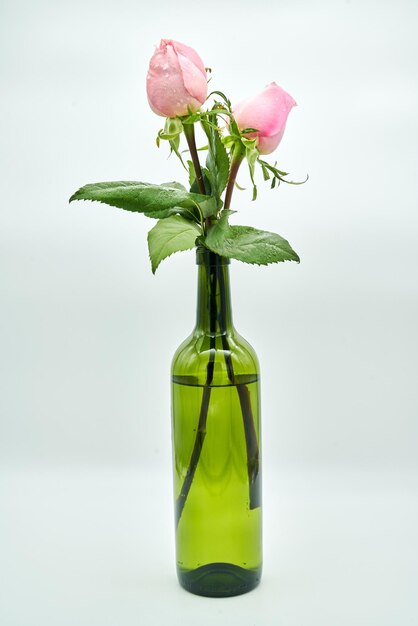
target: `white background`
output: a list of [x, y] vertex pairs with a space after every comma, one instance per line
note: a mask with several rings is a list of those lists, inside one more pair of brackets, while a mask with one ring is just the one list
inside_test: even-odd
[[[414, 2], [335, 1], [179, 2], [3, 0], [0, 9], [0, 175], [1, 179], [0, 406], [0, 623], [4, 626], [101, 626], [219, 624], [302, 626], [402, 626], [418, 624], [418, 608], [413, 596], [417, 580], [417, 329], [418, 5]], [[281, 233], [300, 254], [302, 263], [255, 268], [236, 262], [231, 265], [235, 325], [256, 349], [261, 361], [265, 489], [265, 567], [263, 585], [245, 597], [217, 600], [194, 597], [179, 588], [175, 579], [172, 520], [169, 371], [171, 355], [194, 324], [196, 275], [193, 253], [182, 253], [164, 262], [153, 277], [147, 256], [146, 234], [153, 221], [102, 205], [83, 203], [68, 205], [69, 196], [84, 183], [122, 179], [161, 182], [186, 179], [178, 163], [154, 139], [163, 122], [150, 111], [144, 92], [148, 60], [161, 37], [171, 37], [195, 47], [213, 72], [212, 88], [226, 91], [234, 103], [257, 92], [273, 80], [289, 91], [300, 105], [291, 112], [284, 139], [272, 158], [296, 180], [311, 175], [307, 185], [271, 191], [259, 178], [259, 200], [252, 204], [250, 191], [235, 193], [233, 208], [239, 211], [237, 222]], [[244, 171], [239, 182], [249, 184]]]

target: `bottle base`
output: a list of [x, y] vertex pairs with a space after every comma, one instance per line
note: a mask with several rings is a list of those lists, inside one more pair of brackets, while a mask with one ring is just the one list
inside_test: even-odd
[[194, 594], [209, 597], [227, 597], [239, 595], [246, 593], [254, 589], [259, 584], [261, 576], [261, 568], [255, 569], [247, 569], [228, 563], [210, 563], [192, 570], [177, 569], [178, 577], [181, 586], [188, 591]]

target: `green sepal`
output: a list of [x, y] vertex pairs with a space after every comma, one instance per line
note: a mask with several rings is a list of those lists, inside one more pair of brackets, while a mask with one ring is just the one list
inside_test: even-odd
[[177, 118], [166, 118], [164, 129], [161, 129], [158, 133], [156, 141], [158, 148], [160, 145], [160, 141], [165, 140], [169, 142], [170, 146], [170, 155], [173, 153], [178, 157], [183, 167], [187, 169], [185, 165], [179, 149], [180, 145], [180, 136], [183, 131], [183, 125], [181, 119], [176, 117]]
[[183, 167], [187, 172], [187, 168], [184, 162], [180, 152], [179, 150], [180, 142], [180, 136], [178, 135], [174, 138], [169, 140], [170, 148], [170, 155], [173, 153], [177, 156], [181, 163]]
[[223, 144], [228, 148], [232, 146], [236, 142], [237, 138], [231, 135], [228, 135], [222, 138], [222, 140]]
[[247, 189], [245, 188], [240, 185], [239, 185], [237, 181], [235, 181], [235, 183], [234, 183], [236, 188], [241, 191], [245, 191]]
[[274, 166], [263, 160], [258, 157], [258, 161], [262, 169], [263, 173], [264, 180], [268, 180], [270, 177], [270, 172], [273, 176], [272, 179], [271, 188], [273, 189], [276, 185], [279, 186], [281, 181], [287, 184], [296, 185], [300, 185], [306, 183], [309, 178], [309, 175], [307, 175], [306, 179], [302, 181], [290, 181], [285, 178], [289, 175], [288, 173], [277, 169], [276, 164]]
[[250, 133], [255, 133], [259, 132], [259, 130], [255, 128], [249, 127], [244, 129], [243, 129], [239, 132], [243, 135], [252, 134]]
[[224, 101], [227, 108], [227, 110], [231, 111], [232, 109], [231, 101], [230, 101], [224, 93], [218, 90], [213, 90], [215, 91], [210, 92], [207, 98], [211, 97], [213, 95], [219, 95]]
[[264, 180], [266, 181], [270, 179], [270, 175], [268, 170], [263, 163], [259, 160], [259, 161], [261, 165], [263, 176]]
[[253, 187], [253, 191], [252, 200], [254, 201], [257, 196], [257, 189], [254, 176], [255, 172], [255, 165], [259, 157], [259, 152], [256, 146], [257, 146], [258, 139], [247, 139], [242, 137], [241, 141], [245, 147], [245, 156], [248, 162], [250, 176], [252, 183]]
[[173, 140], [181, 134], [183, 130], [182, 121], [178, 118], [166, 118], [164, 129], [161, 129], [158, 133], [158, 138], [165, 140]]

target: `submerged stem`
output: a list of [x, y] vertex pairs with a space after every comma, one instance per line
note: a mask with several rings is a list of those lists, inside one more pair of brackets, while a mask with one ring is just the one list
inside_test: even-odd
[[220, 299], [221, 304], [219, 320], [225, 361], [229, 380], [236, 387], [240, 403], [243, 420], [247, 454], [247, 465], [249, 484], [249, 508], [253, 509], [261, 505], [261, 495], [259, 465], [259, 448], [252, 409], [250, 396], [248, 388], [246, 384], [238, 383], [235, 376], [231, 354], [228, 338], [226, 332], [226, 326], [225, 319], [226, 315], [225, 306], [225, 282], [222, 267], [218, 267], [219, 273]]
[[176, 501], [176, 526], [179, 523], [186, 500], [191, 487], [200, 457], [206, 433], [206, 424], [211, 393], [215, 359], [217, 310], [216, 301], [216, 284], [217, 278], [215, 266], [210, 265], [210, 304], [209, 308], [210, 316], [210, 353], [207, 368], [206, 382], [204, 387], [195, 442], [186, 474], [180, 493]]
[[[207, 419], [209, 410], [216, 354], [217, 325], [219, 322], [219, 331], [228, 377], [231, 383], [237, 390], [242, 415], [246, 447], [248, 479], [249, 487], [249, 508], [254, 509], [261, 505], [261, 494], [259, 448], [249, 389], [247, 385], [239, 381], [240, 377], [235, 375], [227, 332], [227, 322], [225, 278], [221, 264], [207, 264], [206, 270], [209, 274], [209, 300], [208, 304], [209, 316], [209, 358], [206, 368], [206, 379], [203, 392], [195, 439], [189, 463], [181, 489], [176, 501], [176, 525], [178, 525], [191, 488], [200, 458], [206, 434]], [[217, 288], [219, 284], [219, 304], [217, 300]]]

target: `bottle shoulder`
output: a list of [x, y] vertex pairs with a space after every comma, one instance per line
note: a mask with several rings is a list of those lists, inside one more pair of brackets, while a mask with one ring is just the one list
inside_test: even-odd
[[172, 362], [172, 376], [196, 376], [200, 384], [205, 384], [209, 360], [213, 360], [213, 384], [227, 384], [231, 376], [231, 365], [235, 377], [250, 376], [259, 377], [259, 362], [255, 351], [248, 341], [235, 331], [227, 334], [212, 336], [202, 333], [193, 333], [182, 342], [175, 352]]

